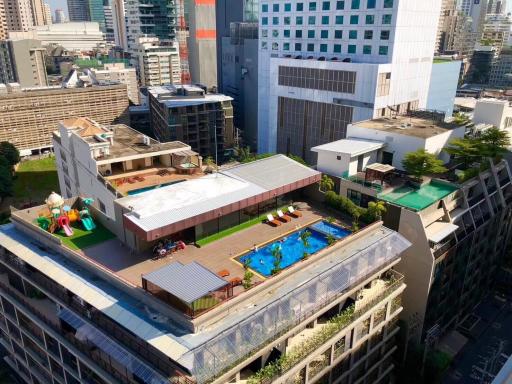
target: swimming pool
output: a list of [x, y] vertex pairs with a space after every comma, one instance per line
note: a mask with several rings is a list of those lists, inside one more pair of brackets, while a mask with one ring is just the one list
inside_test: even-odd
[[[336, 225], [324, 221], [320, 221], [306, 228], [295, 232], [263, 247], [255, 251], [251, 251], [239, 257], [238, 261], [242, 263], [247, 262], [250, 268], [264, 276], [271, 276], [274, 268], [274, 262], [273, 249], [280, 248], [282, 257], [279, 268], [284, 269], [294, 264], [302, 259], [305, 251], [310, 255], [318, 252], [328, 246], [328, 235], [331, 235], [338, 240], [347, 236], [352, 232]], [[309, 246], [305, 248], [300, 236], [307, 229], [311, 234], [309, 241]]]
[[177, 180], [179, 181], [170, 182], [152, 186], [148, 187], [131, 190], [126, 193], [129, 195], [135, 195], [139, 194], [155, 189], [174, 184], [184, 181], [185, 180]]

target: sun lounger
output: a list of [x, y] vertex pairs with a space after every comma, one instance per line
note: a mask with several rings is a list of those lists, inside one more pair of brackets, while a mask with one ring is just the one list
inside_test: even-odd
[[230, 272], [228, 270], [224, 269], [225, 270], [222, 270], [218, 272], [217, 273], [218, 276], [222, 277], [226, 277], [230, 275]]
[[288, 216], [284, 215], [282, 211], [280, 210], [277, 211], [278, 218], [282, 221], [286, 223], [286, 222], [290, 222], [291, 220], [292, 219]]
[[242, 285], [242, 279], [239, 277], [235, 277], [231, 279], [229, 280], [231, 281], [229, 281], [232, 287], [236, 287], [237, 286]]
[[267, 220], [269, 224], [274, 226], [276, 227], [281, 225], [281, 222], [279, 220], [275, 219], [274, 218], [272, 214], [268, 214], [267, 216]]
[[302, 213], [299, 211], [294, 209], [293, 206], [289, 206], [288, 209], [288, 215], [290, 215], [292, 217], [297, 218], [302, 217]]

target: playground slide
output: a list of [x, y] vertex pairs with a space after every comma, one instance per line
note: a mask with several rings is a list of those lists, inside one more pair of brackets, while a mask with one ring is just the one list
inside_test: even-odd
[[89, 231], [94, 229], [97, 227], [91, 217], [82, 217], [81, 221], [84, 228]]
[[71, 227], [68, 225], [63, 225], [62, 227], [66, 235], [67, 236], [69, 237], [73, 235], [73, 231]]

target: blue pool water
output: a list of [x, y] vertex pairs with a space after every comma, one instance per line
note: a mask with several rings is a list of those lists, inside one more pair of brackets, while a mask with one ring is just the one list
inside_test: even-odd
[[300, 236], [304, 229], [293, 233], [261, 248], [256, 251], [252, 251], [242, 256], [237, 259], [242, 263], [249, 259], [249, 267], [264, 276], [271, 276], [274, 265], [273, 266], [274, 258], [271, 251], [275, 248], [281, 248], [282, 258], [280, 265], [281, 269], [289, 267], [302, 259], [305, 251], [310, 255], [318, 252], [328, 246], [327, 235], [330, 234], [338, 239], [348, 236], [351, 232], [348, 230], [324, 221], [321, 221], [312, 225], [307, 228], [311, 233], [309, 240], [309, 245], [306, 250]]
[[184, 180], [180, 180], [178, 181], [165, 183], [148, 187], [131, 190], [127, 192], [129, 196], [130, 195], [135, 195], [149, 191], [155, 189], [170, 185], [175, 184]]

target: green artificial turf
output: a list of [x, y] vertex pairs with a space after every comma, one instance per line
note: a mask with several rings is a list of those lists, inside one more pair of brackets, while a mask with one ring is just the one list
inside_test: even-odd
[[64, 232], [61, 230], [56, 231], [54, 234], [61, 239], [62, 243], [69, 248], [74, 250], [83, 249], [106, 241], [115, 237], [111, 232], [96, 221], [95, 220], [96, 228], [91, 231], [87, 231], [78, 223], [73, 223], [71, 226], [73, 230], [73, 235], [70, 237], [65, 236]]

